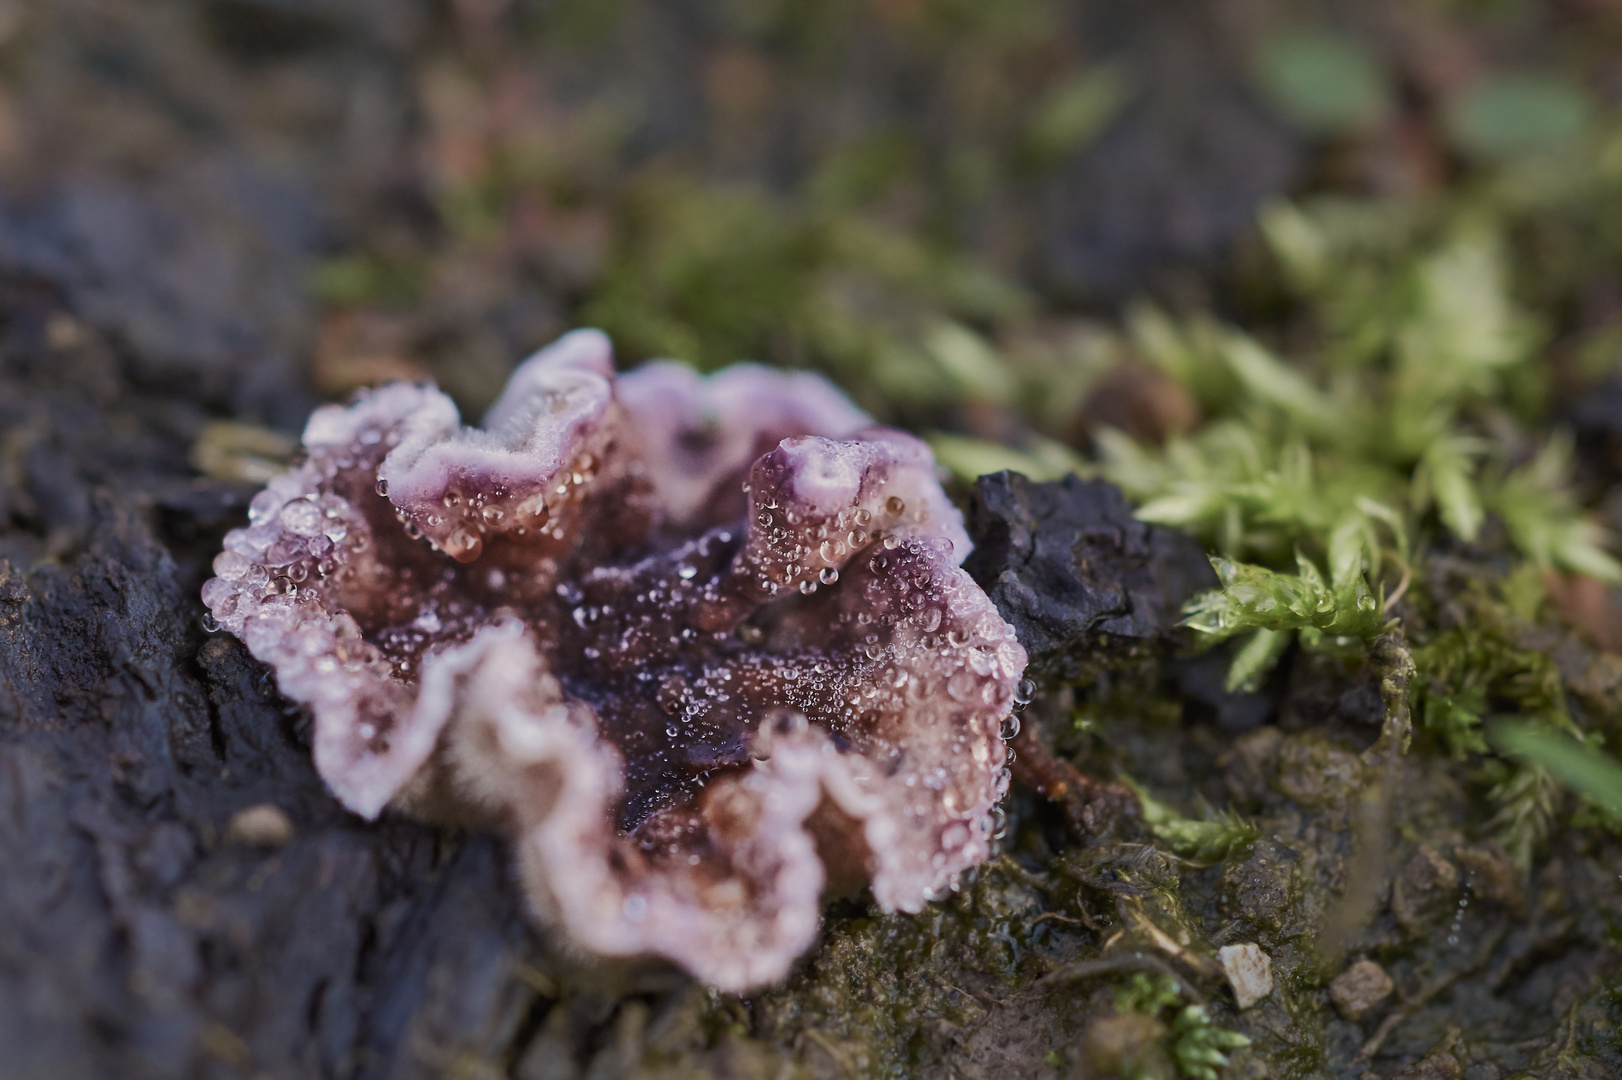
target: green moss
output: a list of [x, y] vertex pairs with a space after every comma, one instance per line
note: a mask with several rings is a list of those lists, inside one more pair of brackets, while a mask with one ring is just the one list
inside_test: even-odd
[[1036, 955], [1037, 943], [1050, 929], [1031, 923], [1047, 906], [1035, 880], [1006, 860], [989, 865], [967, 879], [960, 890], [914, 916], [871, 913], [830, 923], [824, 943], [805, 970], [781, 989], [756, 999], [753, 1004], [762, 1031], [774, 1040], [803, 1045], [808, 1038], [841, 1063], [851, 1075], [863, 1077], [907, 1077], [936, 1056], [939, 1039], [931, 1039], [932, 1030], [966, 1028], [986, 1007], [979, 984], [990, 976], [1004, 993], [1044, 970]]
[[605, 273], [583, 313], [584, 320], [607, 330], [628, 358], [677, 355], [707, 369], [749, 358], [821, 368], [834, 374], [864, 403], [882, 412], [929, 406], [968, 396], [1000, 396], [1003, 373], [990, 353], [952, 320], [987, 320], [1007, 316], [1024, 304], [1021, 294], [970, 264], [909, 235], [855, 217], [781, 203], [752, 190], [702, 188], [673, 178], [652, 178], [628, 193]]
[[1199, 865], [1207, 865], [1220, 860], [1231, 851], [1248, 846], [1258, 835], [1257, 826], [1230, 809], [1219, 811], [1208, 807], [1205, 819], [1186, 818], [1138, 786], [1133, 785], [1142, 808], [1144, 819], [1156, 838], [1169, 849]]

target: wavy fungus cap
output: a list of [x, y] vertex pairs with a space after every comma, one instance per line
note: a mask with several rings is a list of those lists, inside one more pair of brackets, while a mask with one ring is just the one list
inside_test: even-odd
[[307, 459], [252, 500], [249, 527], [230, 532], [202, 594], [215, 619], [276, 670], [282, 692], [313, 711], [315, 765], [345, 806], [370, 818], [390, 804], [421, 815], [473, 809], [511, 832], [529, 900], [539, 918], [585, 950], [616, 957], [668, 957], [715, 986], [740, 991], [781, 977], [816, 935], [822, 893], [869, 883], [883, 908], [915, 912], [990, 854], [995, 808], [1008, 784], [1001, 727], [1027, 659], [1011, 630], [960, 565], [970, 545], [922, 442], [878, 427], [820, 378], [742, 364], [705, 378], [675, 364], [651, 364], [616, 380], [606, 338], [578, 330], [522, 364], [480, 428], [462, 427], [454, 404], [433, 387], [395, 384], [314, 412], [303, 435]]

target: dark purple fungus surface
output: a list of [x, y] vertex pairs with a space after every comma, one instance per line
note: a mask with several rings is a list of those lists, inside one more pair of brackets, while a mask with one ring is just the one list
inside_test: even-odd
[[942, 493], [928, 447], [904, 433], [879, 428], [820, 378], [741, 365], [705, 378], [674, 364], [653, 364], [616, 380], [606, 338], [580, 330], [524, 363], [478, 429], [462, 427], [453, 402], [433, 387], [395, 384], [312, 414], [304, 435], [305, 461], [254, 498], [248, 527], [231, 532], [203, 594], [214, 618], [275, 669], [283, 693], [312, 709], [316, 766], [333, 791], [352, 811], [371, 818], [390, 805], [424, 816], [474, 812], [510, 832], [535, 914], [582, 949], [609, 956], [665, 956], [714, 985], [739, 991], [778, 978], [815, 937], [822, 894], [868, 883], [884, 909], [916, 911], [988, 856], [1007, 773], [1002, 732], [1027, 655], [985, 594], [959, 566], [971, 547], [958, 513]]

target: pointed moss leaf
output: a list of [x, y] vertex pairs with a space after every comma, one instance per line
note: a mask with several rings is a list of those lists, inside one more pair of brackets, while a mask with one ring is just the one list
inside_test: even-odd
[[1534, 338], [1525, 316], [1513, 302], [1508, 291], [1508, 270], [1501, 245], [1492, 237], [1479, 233], [1467, 233], [1423, 260], [1418, 266], [1421, 306], [1408, 332], [1413, 335], [1408, 359], [1449, 384], [1443, 387], [1448, 393], [1469, 390], [1485, 393], [1492, 389], [1491, 374], [1523, 359]]
[[1622, 565], [1603, 549], [1609, 533], [1583, 516], [1564, 483], [1571, 452], [1570, 439], [1559, 437], [1551, 439], [1535, 459], [1505, 478], [1492, 501], [1492, 508], [1498, 513], [1516, 546], [1539, 566], [1546, 568], [1557, 566], [1608, 582], [1622, 582]]
[[1500, 770], [1506, 774], [1489, 792], [1489, 799], [1500, 807], [1488, 823], [1489, 828], [1510, 855], [1513, 863], [1524, 874], [1529, 872], [1534, 852], [1548, 834], [1553, 819], [1561, 785], [1549, 771], [1538, 765], [1530, 765], [1524, 768], [1505, 770], [1499, 761]]
[[1509, 754], [1545, 769], [1565, 785], [1615, 815], [1622, 815], [1622, 765], [1589, 745], [1534, 724], [1505, 720], [1494, 725], [1491, 732], [1493, 742]]
[[1205, 820], [1184, 817], [1168, 804], [1156, 798], [1129, 777], [1122, 777], [1137, 797], [1143, 812], [1144, 820], [1159, 841], [1178, 854], [1197, 862], [1209, 864], [1220, 860], [1231, 850], [1253, 843], [1258, 834], [1257, 826], [1229, 809], [1216, 813], [1207, 808]]
[[1224, 343], [1223, 355], [1248, 394], [1259, 401], [1272, 406], [1309, 429], [1324, 429], [1335, 420], [1333, 407], [1327, 397], [1296, 369], [1285, 364], [1248, 336], [1233, 332]]
[[1446, 129], [1455, 146], [1479, 158], [1502, 159], [1561, 150], [1577, 144], [1594, 124], [1594, 106], [1581, 87], [1569, 79], [1554, 75], [1510, 73], [1490, 77], [1470, 88], [1448, 105]]
[[1307, 131], [1328, 135], [1339, 135], [1373, 126], [1388, 109], [1391, 98], [1390, 79], [1384, 67], [1364, 43], [1353, 37], [1321, 29], [1289, 31], [1266, 40], [1255, 59], [1256, 78], [1268, 100], [1285, 118]]
[[1255, 692], [1294, 638], [1291, 632], [1261, 629], [1255, 631], [1242, 647], [1235, 653], [1226, 678], [1226, 689], [1230, 692]]
[[1281, 201], [1266, 206], [1259, 215], [1258, 222], [1268, 247], [1283, 269], [1290, 283], [1302, 291], [1313, 291], [1328, 278], [1331, 272], [1333, 251], [1330, 239], [1317, 221], [1295, 204]]
[[[1389, 530], [1398, 559], [1405, 563], [1409, 560], [1410, 553], [1407, 524], [1402, 515], [1393, 507], [1379, 500], [1360, 494], [1352, 500], [1355, 507], [1370, 520], [1370, 536], [1373, 536], [1373, 522], [1380, 522]], [[1377, 571], [1379, 566], [1379, 553], [1377, 539], [1374, 548], [1369, 553], [1370, 567]]]
[[1485, 449], [1485, 444], [1480, 440], [1459, 436], [1444, 436], [1433, 441], [1424, 454], [1421, 465], [1423, 476], [1443, 522], [1454, 535], [1468, 542], [1476, 541], [1485, 517], [1485, 511], [1475, 479], [1475, 457]]
[[1093, 439], [1104, 467], [1104, 474], [1133, 500], [1141, 503], [1163, 490], [1167, 484], [1168, 470], [1160, 455], [1142, 446], [1120, 430], [1106, 427], [1094, 432]]
[[1218, 1027], [1212, 1022], [1203, 1005], [1189, 1004], [1179, 1011], [1172, 1025], [1173, 1042], [1172, 1051], [1180, 1072], [1190, 1080], [1217, 1080], [1230, 1061], [1226, 1051], [1250, 1046], [1251, 1040], [1241, 1033]]
[[1015, 388], [1011, 372], [983, 338], [957, 322], [944, 320], [929, 333], [925, 341], [925, 350], [939, 367], [958, 388], [963, 397], [1005, 404], [1012, 398]]
[[1500, 392], [1506, 371], [1529, 360], [1540, 333], [1535, 323], [1513, 302], [1508, 289], [1508, 270], [1502, 248], [1495, 238], [1477, 231], [1465, 233], [1416, 262], [1411, 269], [1413, 304], [1395, 332], [1396, 366], [1391, 388], [1389, 430], [1391, 450], [1406, 457], [1418, 457], [1450, 429], [1460, 406], [1469, 398], [1490, 398]]
[[1223, 508], [1222, 492], [1215, 489], [1191, 489], [1168, 494], [1144, 504], [1135, 514], [1138, 519], [1150, 523], [1177, 526], [1188, 526]]
[[1098, 471], [1061, 444], [1035, 437], [1025, 449], [1014, 449], [995, 442], [935, 432], [926, 438], [938, 462], [955, 479], [968, 484], [980, 476], [1005, 470], [1020, 473], [1033, 480], [1044, 481], [1056, 480], [1071, 472], [1087, 477]]
[[1337, 589], [1350, 588], [1355, 580], [1360, 580], [1365, 564], [1378, 567], [1379, 548], [1372, 521], [1362, 511], [1343, 515], [1330, 534], [1328, 546], [1330, 580]]
[[1608, 583], [1622, 583], [1622, 564], [1604, 550], [1602, 546], [1609, 536], [1600, 526], [1584, 520], [1567, 520], [1551, 536], [1552, 561], [1569, 570]]
[[1120, 66], [1106, 63], [1091, 66], [1061, 85], [1036, 107], [1024, 133], [1027, 153], [1034, 165], [1045, 166], [1084, 148], [1114, 120], [1130, 99], [1133, 87], [1130, 79]]
[[1225, 331], [1210, 317], [1195, 316], [1178, 322], [1153, 305], [1138, 304], [1127, 311], [1126, 327], [1134, 349], [1141, 357], [1183, 385], [1206, 410], [1219, 411], [1231, 401], [1236, 389], [1231, 371], [1218, 360], [1217, 353]]
[[1161, 310], [1151, 305], [1140, 304], [1129, 310], [1126, 317], [1126, 325], [1136, 348], [1143, 357], [1162, 371], [1186, 385], [1192, 383], [1199, 359], [1175, 322]]

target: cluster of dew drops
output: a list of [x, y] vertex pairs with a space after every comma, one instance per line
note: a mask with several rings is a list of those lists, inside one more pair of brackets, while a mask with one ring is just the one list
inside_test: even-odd
[[[793, 527], [800, 524], [797, 515], [768, 494], [760, 500], [755, 524], [765, 532], [769, 551], [784, 563], [780, 575], [772, 578], [766, 559], [760, 562], [756, 584], [765, 595], [774, 596], [804, 574], [813, 551], [826, 563], [836, 562], [876, 541], [871, 568], [876, 574], [887, 569], [888, 552], [893, 552], [902, 542], [894, 535], [874, 526], [872, 513], [864, 508], [841, 510], [834, 519], [819, 526], [811, 539], [820, 545], [814, 550], [799, 541]], [[1037, 691], [1035, 681], [1023, 677], [1014, 688], [1011, 711], [1003, 718], [999, 734], [1006, 745], [1020, 732], [1019, 714], [1033, 701]], [[929, 606], [916, 615], [916, 624], [926, 633], [921, 643], [928, 650], [943, 643], [958, 648], [968, 643], [968, 635], [960, 629], [952, 631], [942, 643], [933, 633], [942, 620], [939, 607]], [[987, 834], [993, 856], [1006, 836], [1006, 812], [1000, 800], [980, 826]], [[814, 580], [808, 576], [798, 582], [801, 594], [815, 594], [819, 584], [831, 585], [838, 581], [838, 570], [826, 565]], [[907, 509], [905, 501], [894, 494], [887, 499], [884, 509], [892, 519], [901, 519]], [[864, 652], [868, 659], [877, 660], [881, 654], [876, 635], [869, 635]], [[1008, 771], [1014, 760], [1014, 750], [1009, 746], [999, 790], [1005, 791]], [[962, 889], [963, 873], [951, 876], [946, 888], [953, 893]], [[909, 553], [917, 554], [919, 541], [906, 541]], [[921, 591], [931, 583], [926, 579], [914, 582]], [[949, 539], [935, 538], [935, 544], [950, 545]], [[817, 664], [814, 671], [826, 671], [825, 664]], [[751, 490], [746, 482], [743, 489], [746, 494]]]
[[[565, 535], [563, 524], [553, 513], [560, 504], [581, 493], [597, 474], [599, 460], [588, 451], [577, 456], [558, 475], [552, 489], [529, 496], [509, 508], [513, 493], [506, 484], [498, 480], [483, 491], [477, 482], [468, 483], [469, 468], [464, 465], [456, 468], [458, 479], [475, 490], [465, 493], [457, 487], [447, 488], [440, 501], [444, 511], [429, 511], [420, 518], [404, 508], [395, 507], [395, 516], [407, 536], [416, 540], [450, 522], [461, 519], [446, 537], [445, 549], [468, 561], [478, 558], [489, 533], [496, 530], [521, 540], [534, 533], [560, 541]], [[374, 487], [377, 494], [386, 498], [389, 493], [388, 482], [379, 476]], [[435, 551], [441, 550], [441, 545], [429, 537], [428, 544]]]
[[[864, 508], [843, 508], [834, 518], [819, 525], [810, 539], [817, 547], [801, 542], [796, 528], [802, 520], [792, 509], [781, 506], [775, 496], [768, 492], [761, 499], [755, 520], [774, 559], [782, 561], [781, 571], [774, 577], [768, 560], [759, 560], [755, 585], [764, 595], [773, 596], [798, 582], [798, 591], [805, 595], [815, 594], [820, 586], [832, 586], [839, 581], [839, 571], [833, 564], [882, 537], [893, 547], [895, 540], [875, 529], [870, 532], [872, 512]], [[893, 495], [888, 501], [887, 510], [897, 518], [906, 510], [904, 501]], [[815, 556], [824, 564], [814, 577], [806, 576]], [[751, 492], [751, 485], [746, 482], [741, 487], [746, 496]]]
[[[211, 611], [203, 617], [203, 628], [211, 633], [221, 629], [216, 615], [229, 619], [239, 611], [244, 600], [252, 602], [278, 597], [295, 599], [311, 580], [344, 578], [350, 557], [368, 549], [370, 541], [367, 531], [350, 527], [351, 505], [341, 497], [320, 491], [322, 483], [357, 464], [347, 450], [335, 453], [321, 448], [312, 452], [303, 468], [276, 478], [249, 502], [247, 527], [230, 531], [225, 540], [225, 549], [212, 561], [215, 579], [205, 584], [203, 598]], [[400, 436], [368, 427], [357, 437], [369, 456], [380, 457]]]

